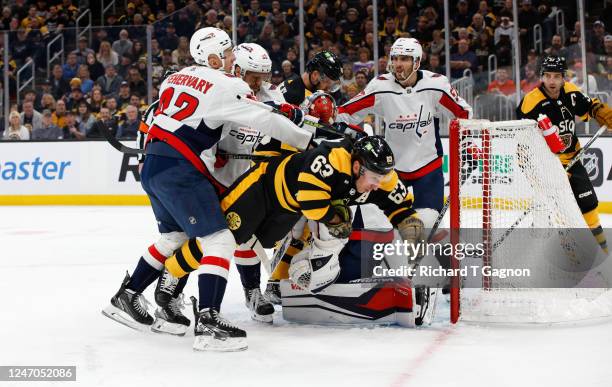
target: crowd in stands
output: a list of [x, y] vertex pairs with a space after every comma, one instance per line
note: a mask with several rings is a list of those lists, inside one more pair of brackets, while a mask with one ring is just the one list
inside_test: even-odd
[[[138, 129], [138, 122], [148, 103], [147, 77], [146, 26], [153, 25], [151, 43], [153, 99], [167, 69], [191, 65], [193, 61], [189, 52], [189, 38], [196, 29], [213, 26], [232, 32], [231, 1], [130, 0], [124, 8], [104, 17], [104, 27], [94, 27], [91, 40], [84, 36], [77, 40], [74, 27], [80, 11], [75, 0], [48, 1], [14, 0], [2, 9], [0, 28], [9, 32], [10, 76], [13, 83], [18, 68], [31, 59], [36, 65], [36, 88], [22, 91], [19, 105], [13, 105], [3, 139], [77, 139], [101, 138], [101, 130], [109, 130], [120, 139], [134, 138]], [[307, 60], [320, 50], [329, 50], [337, 54], [344, 63], [341, 103], [358, 94], [375, 74], [386, 72], [391, 44], [399, 37], [418, 38], [424, 49], [421, 68], [445, 74], [445, 48], [442, 1], [386, 0], [379, 2], [379, 31], [373, 33], [373, 5], [369, 0], [305, 0], [305, 42]], [[512, 69], [512, 35], [514, 23], [518, 23], [522, 53], [520, 89], [525, 93], [539, 85], [539, 55], [533, 48], [533, 25], [542, 25], [545, 54], [557, 54], [567, 58], [574, 82], [582, 85], [579, 21], [572, 25], [564, 41], [556, 32], [550, 0], [520, 0], [518, 22], [512, 19], [512, 0], [451, 0], [450, 74], [453, 79], [462, 78], [468, 69], [473, 78], [476, 92], [512, 95], [516, 91]], [[245, 0], [240, 3], [237, 31], [238, 43], [255, 42], [267, 49], [273, 62], [272, 82], [278, 84], [299, 71], [299, 30], [296, 1]], [[611, 90], [612, 38], [602, 20], [596, 20], [587, 30], [587, 61], [589, 90]], [[65, 34], [68, 44], [63, 64], [47, 64], [46, 44], [58, 34]], [[496, 54], [498, 67], [492, 82], [488, 82], [489, 54]], [[374, 39], [378, 39], [378, 61], [374, 62]], [[576, 16], [566, 11], [566, 21]]]

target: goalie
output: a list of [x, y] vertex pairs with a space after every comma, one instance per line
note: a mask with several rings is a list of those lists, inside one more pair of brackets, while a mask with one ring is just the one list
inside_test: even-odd
[[[556, 56], [549, 56], [543, 59], [541, 67], [541, 85], [527, 94], [521, 101], [517, 111], [517, 117], [536, 120], [544, 135], [547, 143], [552, 151], [557, 154], [562, 164], [567, 165], [581, 148], [578, 138], [575, 132], [575, 116], [579, 116], [584, 122], [594, 117], [600, 125], [607, 125], [609, 129], [612, 122], [612, 110], [604, 103], [596, 99], [592, 99], [585, 95], [576, 85], [564, 81], [567, 66], [564, 58]], [[577, 162], [568, 171], [570, 185], [579, 207], [587, 224], [603, 251], [608, 252], [606, 237], [601, 226], [598, 211], [598, 200], [593, 186], [586, 170], [581, 162]]]

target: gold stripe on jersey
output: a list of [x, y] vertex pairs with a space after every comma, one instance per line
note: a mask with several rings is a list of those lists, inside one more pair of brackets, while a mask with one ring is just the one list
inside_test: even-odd
[[540, 102], [546, 99], [546, 97], [539, 88], [536, 88], [526, 94], [520, 107], [523, 114], [527, 114], [533, 110]]
[[334, 169], [340, 172], [350, 176], [352, 175], [351, 168], [351, 154], [343, 147], [338, 147], [336, 148], [332, 148], [328, 156], [328, 160]]
[[304, 209], [303, 207], [302, 211], [303, 215], [308, 219], [313, 220], [319, 220], [323, 218], [328, 212], [330, 208], [328, 204], [328, 206], [311, 209]]
[[298, 176], [298, 182], [302, 182], [307, 183], [331, 192], [331, 187], [312, 174], [304, 172], [301, 172]]
[[281, 145], [280, 149], [286, 151], [288, 151], [294, 153], [299, 151], [298, 149], [294, 147], [284, 143], [281, 143]]
[[321, 190], [299, 190], [297, 194], [297, 200], [301, 202], [304, 201], [323, 200], [327, 199], [331, 199], [331, 196], [329, 192]]
[[249, 172], [247, 176], [246, 176], [230, 191], [228, 195], [224, 197], [221, 201], [221, 207], [224, 212], [234, 204], [244, 193], [249, 188], [261, 178], [265, 173], [269, 163], [267, 162], [262, 162], [256, 169]]
[[259, 156], [274, 157], [280, 156], [281, 154], [280, 152], [272, 151], [261, 151], [255, 150], [254, 152], [253, 150], [253, 155]]
[[276, 170], [274, 178], [274, 186], [276, 195], [278, 200], [282, 207], [289, 211], [294, 212], [298, 212], [295, 210], [300, 208], [300, 207], [296, 200], [292, 196], [286, 184], [284, 176], [285, 176], [285, 169], [286, 165], [293, 156], [288, 156], [280, 163]]

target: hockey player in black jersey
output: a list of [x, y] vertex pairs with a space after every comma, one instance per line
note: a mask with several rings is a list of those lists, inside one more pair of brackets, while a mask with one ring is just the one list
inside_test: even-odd
[[[575, 132], [575, 116], [580, 117], [584, 122], [594, 117], [600, 125], [606, 125], [611, 129], [612, 119], [612, 110], [604, 103], [596, 99], [592, 99], [586, 95], [575, 85], [564, 80], [567, 67], [564, 57], [549, 56], [543, 59], [541, 69], [541, 85], [527, 94], [521, 101], [517, 109], [517, 117], [532, 119], [541, 122], [545, 115], [557, 130], [562, 143], [557, 154], [563, 165], [567, 165], [580, 149], [581, 145]], [[568, 172], [570, 185], [585, 220], [602, 249], [607, 253], [607, 242], [601, 226], [598, 211], [598, 200], [587, 172], [581, 162], [576, 162]]]

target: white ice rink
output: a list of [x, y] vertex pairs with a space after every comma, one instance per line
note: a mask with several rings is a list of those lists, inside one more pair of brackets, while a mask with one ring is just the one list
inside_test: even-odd
[[[144, 207], [0, 207], [0, 308], [0, 365], [77, 365], [77, 382], [47, 383], [54, 386], [203, 386], [207, 387], [230, 386], [487, 386], [556, 386], [612, 386], [612, 322], [573, 326], [504, 328], [465, 325], [449, 326], [447, 304], [440, 301], [437, 321], [429, 328], [413, 330], [396, 327], [354, 328], [308, 326], [285, 323], [278, 312], [273, 326], [260, 325], [250, 320], [243, 302], [243, 294], [235, 266], [231, 271], [223, 311], [229, 319], [248, 331], [249, 350], [236, 353], [201, 353], [192, 351], [193, 330], [182, 338], [135, 332], [106, 318], [100, 312], [118, 288], [126, 270], [132, 271], [141, 253], [157, 238], [155, 223], [150, 208]], [[186, 295], [196, 294], [196, 281], [190, 280]], [[30, 384], [0, 382], [0, 386], [24, 386]], [[612, 226], [612, 217], [607, 216], [603, 223]], [[152, 302], [152, 288], [145, 295]], [[32, 382], [37, 387], [46, 383]], [[190, 309], [186, 314], [193, 319]]]

